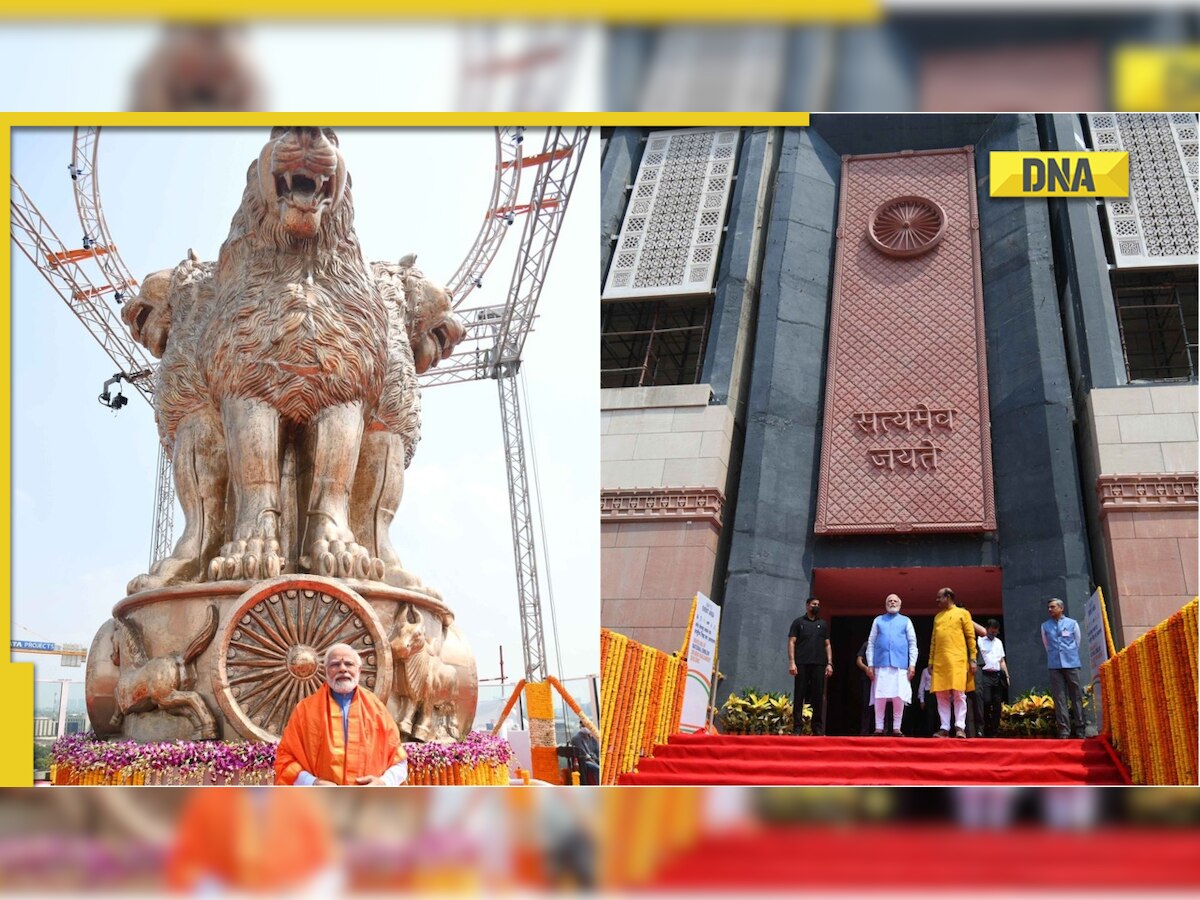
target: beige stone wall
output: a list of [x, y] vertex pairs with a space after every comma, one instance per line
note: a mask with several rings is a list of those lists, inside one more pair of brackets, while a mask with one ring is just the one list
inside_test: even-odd
[[725, 489], [733, 430], [733, 413], [726, 405], [708, 406], [711, 390], [707, 384], [601, 390], [601, 489], [697, 486]]
[[1145, 473], [1149, 474], [1197, 472], [1197, 435], [1200, 416], [1200, 393], [1195, 385], [1153, 385], [1092, 390], [1088, 399], [1088, 410], [1096, 438], [1094, 450], [1097, 474]]
[[695, 592], [711, 593], [734, 428], [733, 410], [724, 405], [709, 406], [711, 390], [707, 384], [606, 390], [601, 391], [601, 484], [603, 497], [601, 567], [602, 625], [669, 653], [680, 649]]
[[1099, 520], [1103, 553], [1097, 578], [1107, 586], [1118, 646], [1125, 645], [1176, 611], [1200, 590], [1197, 580], [1198, 541], [1196, 491], [1198, 433], [1200, 429], [1200, 392], [1195, 385], [1140, 385], [1091, 391], [1085, 410], [1084, 431], [1093, 434], [1083, 469], [1095, 492], [1089, 499], [1089, 513]]

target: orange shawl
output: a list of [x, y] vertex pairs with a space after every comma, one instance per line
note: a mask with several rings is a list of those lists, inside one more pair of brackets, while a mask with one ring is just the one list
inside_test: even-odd
[[[205, 879], [216, 879], [224, 889], [247, 891], [278, 891], [303, 885], [335, 862], [334, 838], [324, 811], [312, 792], [274, 792], [262, 788], [190, 788], [166, 868], [167, 886], [173, 891], [195, 891]], [[249, 792], [264, 791], [255, 803]]]
[[275, 768], [277, 784], [293, 784], [301, 771], [307, 771], [317, 778], [343, 785], [353, 785], [357, 777], [369, 775], [377, 776], [406, 758], [402, 748], [398, 728], [383, 702], [360, 684], [351, 702], [348, 715], [349, 739], [345, 741], [341, 711], [327, 684], [294, 707], [277, 749]]

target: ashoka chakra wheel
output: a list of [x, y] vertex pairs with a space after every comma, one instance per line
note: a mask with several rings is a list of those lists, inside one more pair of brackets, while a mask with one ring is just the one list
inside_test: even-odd
[[269, 741], [278, 739], [295, 705], [319, 689], [324, 681], [322, 662], [327, 649], [338, 642], [353, 646], [364, 659], [359, 683], [386, 701], [391, 686], [392, 670], [391, 649], [374, 609], [356, 593], [331, 580], [300, 576], [285, 576], [259, 585], [244, 594], [224, 631], [213, 690], [229, 722], [247, 739]]
[[868, 228], [868, 236], [872, 244], [883, 253], [896, 257], [911, 257], [927, 252], [942, 240], [946, 226], [945, 214], [940, 205], [930, 199], [914, 196], [904, 196], [887, 201], [879, 206], [871, 218]]

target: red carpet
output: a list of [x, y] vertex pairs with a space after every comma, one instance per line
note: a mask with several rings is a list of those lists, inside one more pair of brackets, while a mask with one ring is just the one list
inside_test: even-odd
[[1034, 889], [1037, 897], [1054, 889], [1075, 897], [1085, 889], [1105, 895], [1138, 896], [1154, 890], [1200, 887], [1200, 865], [1196, 858], [1194, 829], [1104, 826], [1094, 830], [1054, 831], [1037, 826], [996, 831], [966, 831], [945, 825], [824, 827], [810, 825], [766, 828], [702, 836], [697, 843], [665, 861], [644, 887], [654, 891], [759, 891], [887, 888], [891, 891], [934, 891], [958, 888], [962, 897], [969, 885], [993, 898], [999, 892]]
[[1071, 740], [1027, 739], [954, 739], [855, 737], [730, 736], [705, 734], [671, 736], [667, 745], [656, 745], [651, 758], [643, 759], [635, 772], [623, 775], [618, 783], [628, 785], [808, 784], [813, 785], [929, 785], [996, 784], [1046, 785], [1079, 784], [1108, 785], [1127, 783], [1101, 739]]

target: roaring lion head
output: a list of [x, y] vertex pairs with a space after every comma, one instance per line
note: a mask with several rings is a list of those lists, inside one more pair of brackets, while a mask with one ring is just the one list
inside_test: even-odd
[[262, 150], [257, 163], [258, 189], [264, 205], [275, 212], [281, 226], [288, 234], [297, 239], [311, 239], [319, 231], [323, 216], [342, 202], [348, 179], [345, 161], [340, 151], [337, 135], [329, 128], [307, 127], [276, 127]]

